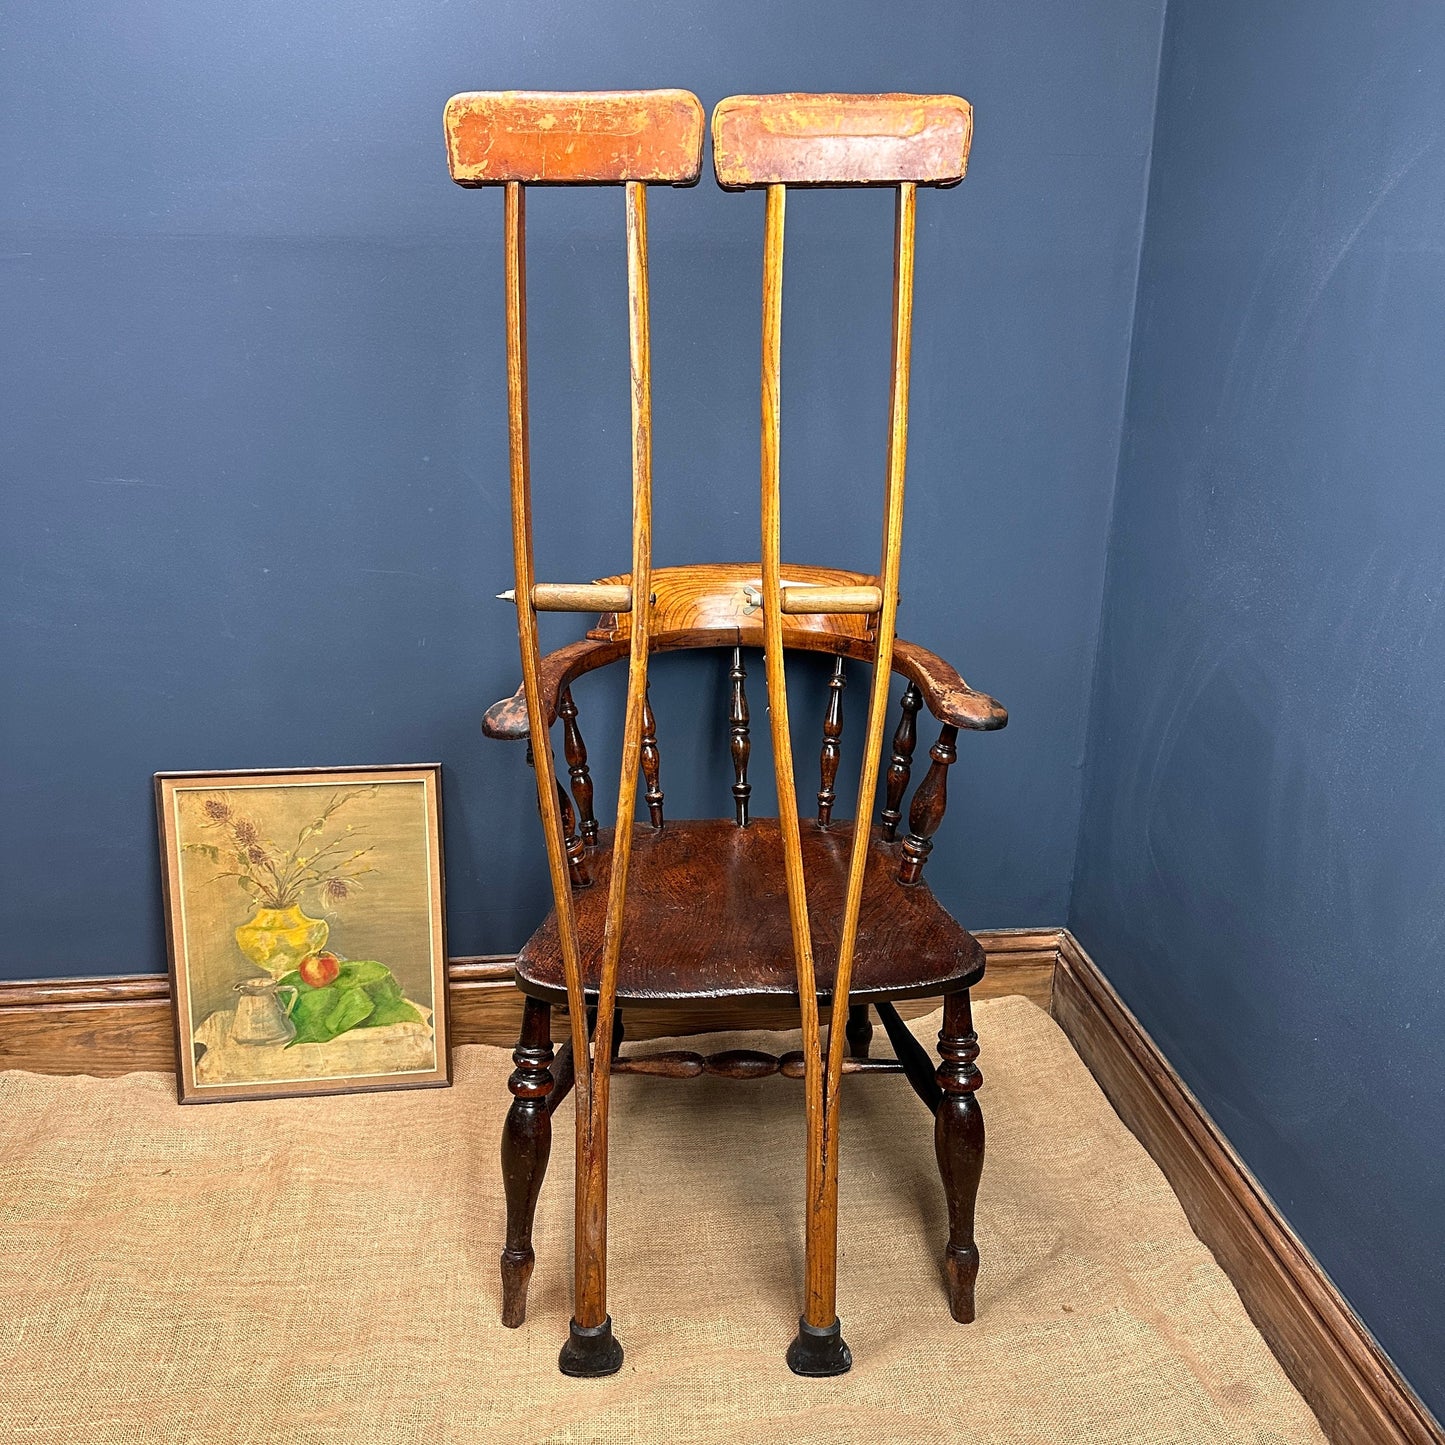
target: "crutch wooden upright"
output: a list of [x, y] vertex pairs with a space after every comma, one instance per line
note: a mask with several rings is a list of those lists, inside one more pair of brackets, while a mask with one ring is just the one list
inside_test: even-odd
[[[891, 376], [881, 554], [877, 588], [861, 586], [825, 598], [827, 611], [860, 611], [876, 616], [876, 642], [855, 818], [867, 820], [874, 806], [895, 638], [902, 531], [912, 316], [916, 194], [919, 186], [948, 187], [963, 179], [971, 139], [972, 119], [969, 103], [955, 96], [786, 94], [730, 97], [713, 114], [714, 163], [719, 184], [728, 190], [765, 188], [761, 403], [762, 602], [767, 678], [784, 868], [803, 1029], [807, 1136], [805, 1308], [787, 1362], [799, 1375], [838, 1375], [852, 1365], [836, 1308], [839, 1111], [846, 1031], [831, 1025], [826, 1047], [821, 1036], [817, 981], [792, 760], [784, 662], [783, 616], [823, 607], [802, 588], [784, 587], [781, 578], [780, 382], [784, 221], [788, 187], [896, 187]], [[838, 1008], [848, 1002], [869, 844], [869, 830], [860, 822], [853, 833], [831, 993]]]
[[[606, 1303], [607, 1135], [614, 1010], [646, 697], [651, 603], [651, 430], [646, 187], [650, 184], [691, 185], [699, 178], [704, 117], [698, 98], [682, 90], [623, 92], [473, 92], [454, 96], [444, 110], [450, 175], [460, 186], [505, 186], [506, 341], [512, 517], [518, 635], [539, 806], [565, 967], [576, 1102], [576, 1153], [574, 1314], [558, 1364], [564, 1373], [586, 1377], [614, 1373], [623, 1362]], [[632, 424], [632, 559], [627, 586], [539, 583], [534, 570], [527, 383], [525, 244], [525, 187], [556, 184], [625, 186]], [[631, 643], [614, 849], [599, 977], [583, 979], [553, 754], [539, 675], [538, 611], [630, 613]], [[523, 1298], [532, 1263], [530, 1245], [520, 1258], [503, 1254], [504, 1281], [510, 1270]], [[590, 1031], [584, 991], [597, 989], [596, 1024]]]

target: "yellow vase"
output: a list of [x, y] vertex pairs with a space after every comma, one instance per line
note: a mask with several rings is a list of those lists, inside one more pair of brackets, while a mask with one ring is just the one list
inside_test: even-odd
[[248, 922], [236, 928], [234, 934], [238, 947], [248, 960], [277, 979], [297, 968], [303, 958], [322, 949], [329, 935], [329, 923], [305, 915], [300, 906], [281, 909], [259, 908]]

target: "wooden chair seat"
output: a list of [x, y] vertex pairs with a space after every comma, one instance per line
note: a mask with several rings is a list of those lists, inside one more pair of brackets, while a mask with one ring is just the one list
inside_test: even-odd
[[[778, 820], [763, 818], [739, 828], [732, 820], [670, 820], [660, 830], [638, 824], [634, 834], [617, 993], [618, 1005], [662, 1005], [735, 998], [797, 999], [798, 987], [790, 934]], [[976, 984], [985, 969], [982, 947], [941, 905], [924, 882], [906, 888], [898, 883], [898, 845], [885, 842], [876, 827], [865, 880], [850, 998], [854, 1000], [938, 995]], [[802, 833], [804, 866], [815, 942], [818, 991], [824, 1001], [831, 994], [853, 824], [842, 820], [825, 829], [805, 823]], [[588, 998], [596, 995], [611, 853], [611, 830], [604, 830], [588, 856], [593, 885], [573, 895]], [[520, 950], [515, 974], [521, 991], [548, 1003], [566, 1002], [566, 983], [554, 912]]]

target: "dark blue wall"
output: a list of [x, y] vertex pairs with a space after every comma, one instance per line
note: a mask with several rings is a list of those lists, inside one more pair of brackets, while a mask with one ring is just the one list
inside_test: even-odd
[[1072, 925], [1308, 1244], [1435, 1411], [1445, 1414], [1445, 1069], [1445, 949], [1445, 44], [1441, 6], [1332, 0], [1173, 0], [1169, 7], [1127, 418], [1112, 539]]
[[[931, 876], [949, 903], [975, 926], [1057, 922], [1065, 915], [1080, 793], [1079, 768], [1126, 367], [1163, 0], [896, 8], [874, 4], [521, 3], [59, 0], [7, 10], [0, 39], [0, 396], [4, 414], [0, 667], [0, 976], [152, 971], [164, 966], [149, 775], [155, 770], [442, 760], [452, 948], [458, 954], [515, 947], [542, 914], [547, 890], [528, 777], [518, 750], [480, 739], [479, 711], [517, 681], [511, 616], [491, 595], [509, 584], [499, 195], [458, 192], [446, 179], [439, 118], [445, 97], [464, 88], [689, 86], [709, 105], [735, 90], [958, 90], [977, 105], [976, 161], [964, 188], [922, 197], [905, 634], [936, 648], [1015, 711], [1006, 734], [967, 740]], [[697, 191], [653, 193], [657, 562], [756, 556], [760, 198], [723, 196], [708, 178]], [[884, 438], [891, 216], [887, 195], [800, 195], [790, 209], [786, 395], [787, 549], [794, 560], [873, 564]], [[618, 569], [626, 555], [627, 395], [620, 193], [538, 194], [531, 210], [535, 452], [543, 575], [562, 579]], [[723, 686], [693, 658], [658, 665], [665, 787], [678, 814], [728, 808]], [[579, 695], [600, 775], [613, 774], [615, 685], [596, 681]]]

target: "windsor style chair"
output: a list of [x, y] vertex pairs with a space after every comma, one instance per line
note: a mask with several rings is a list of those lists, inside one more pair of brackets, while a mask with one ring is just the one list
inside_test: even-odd
[[[787, 1363], [798, 1374], [836, 1375], [852, 1364], [835, 1308], [838, 1104], [843, 1074], [901, 1073], [935, 1118], [935, 1144], [950, 1219], [944, 1264], [952, 1317], [972, 1321], [978, 1257], [972, 1233], [984, 1142], [969, 991], [985, 971], [981, 947], [936, 901], [922, 875], [943, 816], [958, 731], [1000, 729], [1008, 715], [937, 656], [895, 636], [904, 469], [916, 187], [952, 185], [962, 178], [972, 126], [968, 104], [953, 97], [873, 96], [733, 97], [714, 112], [716, 177], [725, 188], [765, 187], [761, 562], [651, 568], [645, 182], [687, 183], [697, 175], [690, 110], [679, 91], [598, 96], [463, 95], [448, 104], [447, 127], [453, 177], [463, 184], [506, 184], [508, 352], [516, 574], [523, 685], [485, 715], [487, 736], [529, 742], [556, 907], [518, 955], [516, 980], [526, 999], [501, 1150], [508, 1216], [501, 1263], [504, 1324], [522, 1325], [534, 1259], [531, 1228], [551, 1146], [551, 1117], [568, 1092], [577, 1093], [577, 1174], [574, 1318], [559, 1364], [570, 1375], [610, 1374], [623, 1358], [604, 1305], [607, 1092], [610, 1075], [803, 1079], [808, 1112], [807, 1299]], [[887, 185], [897, 188], [892, 387], [881, 564], [877, 575], [780, 562], [779, 381], [783, 213], [787, 186]], [[632, 313], [634, 546], [631, 570], [590, 584], [537, 584], [532, 569], [527, 449], [522, 186], [540, 181], [626, 183]], [[646, 686], [649, 655], [696, 648], [720, 649], [728, 675], [732, 817], [666, 820], [657, 729]], [[621, 1052], [626, 1009], [756, 999], [798, 1003], [804, 1047], [778, 1056], [754, 1050]], [[587, 673], [626, 658], [629, 669], [617, 826], [601, 828], [572, 684]], [[824, 653], [835, 659], [822, 712], [816, 818], [799, 820], [783, 667], [788, 650]], [[834, 818], [848, 660], [872, 667], [857, 818], [871, 818], [880, 771], [887, 777], [878, 824]], [[752, 817], [747, 659], [763, 649], [780, 816]], [[537, 610], [594, 610], [602, 615], [583, 639], [542, 657], [535, 638]], [[901, 1020], [894, 999], [944, 997], [937, 1066]], [[904, 819], [921, 711], [941, 725]], [[891, 674], [904, 678], [899, 720], [886, 760], [881, 755]], [[870, 1011], [878, 1015], [896, 1057], [873, 1058]], [[567, 1008], [570, 1037], [553, 1053], [552, 1008]], [[554, 764], [550, 731], [559, 720], [570, 795]], [[634, 822], [639, 774], [648, 822]], [[833, 1007], [825, 1044], [820, 1009]]]

